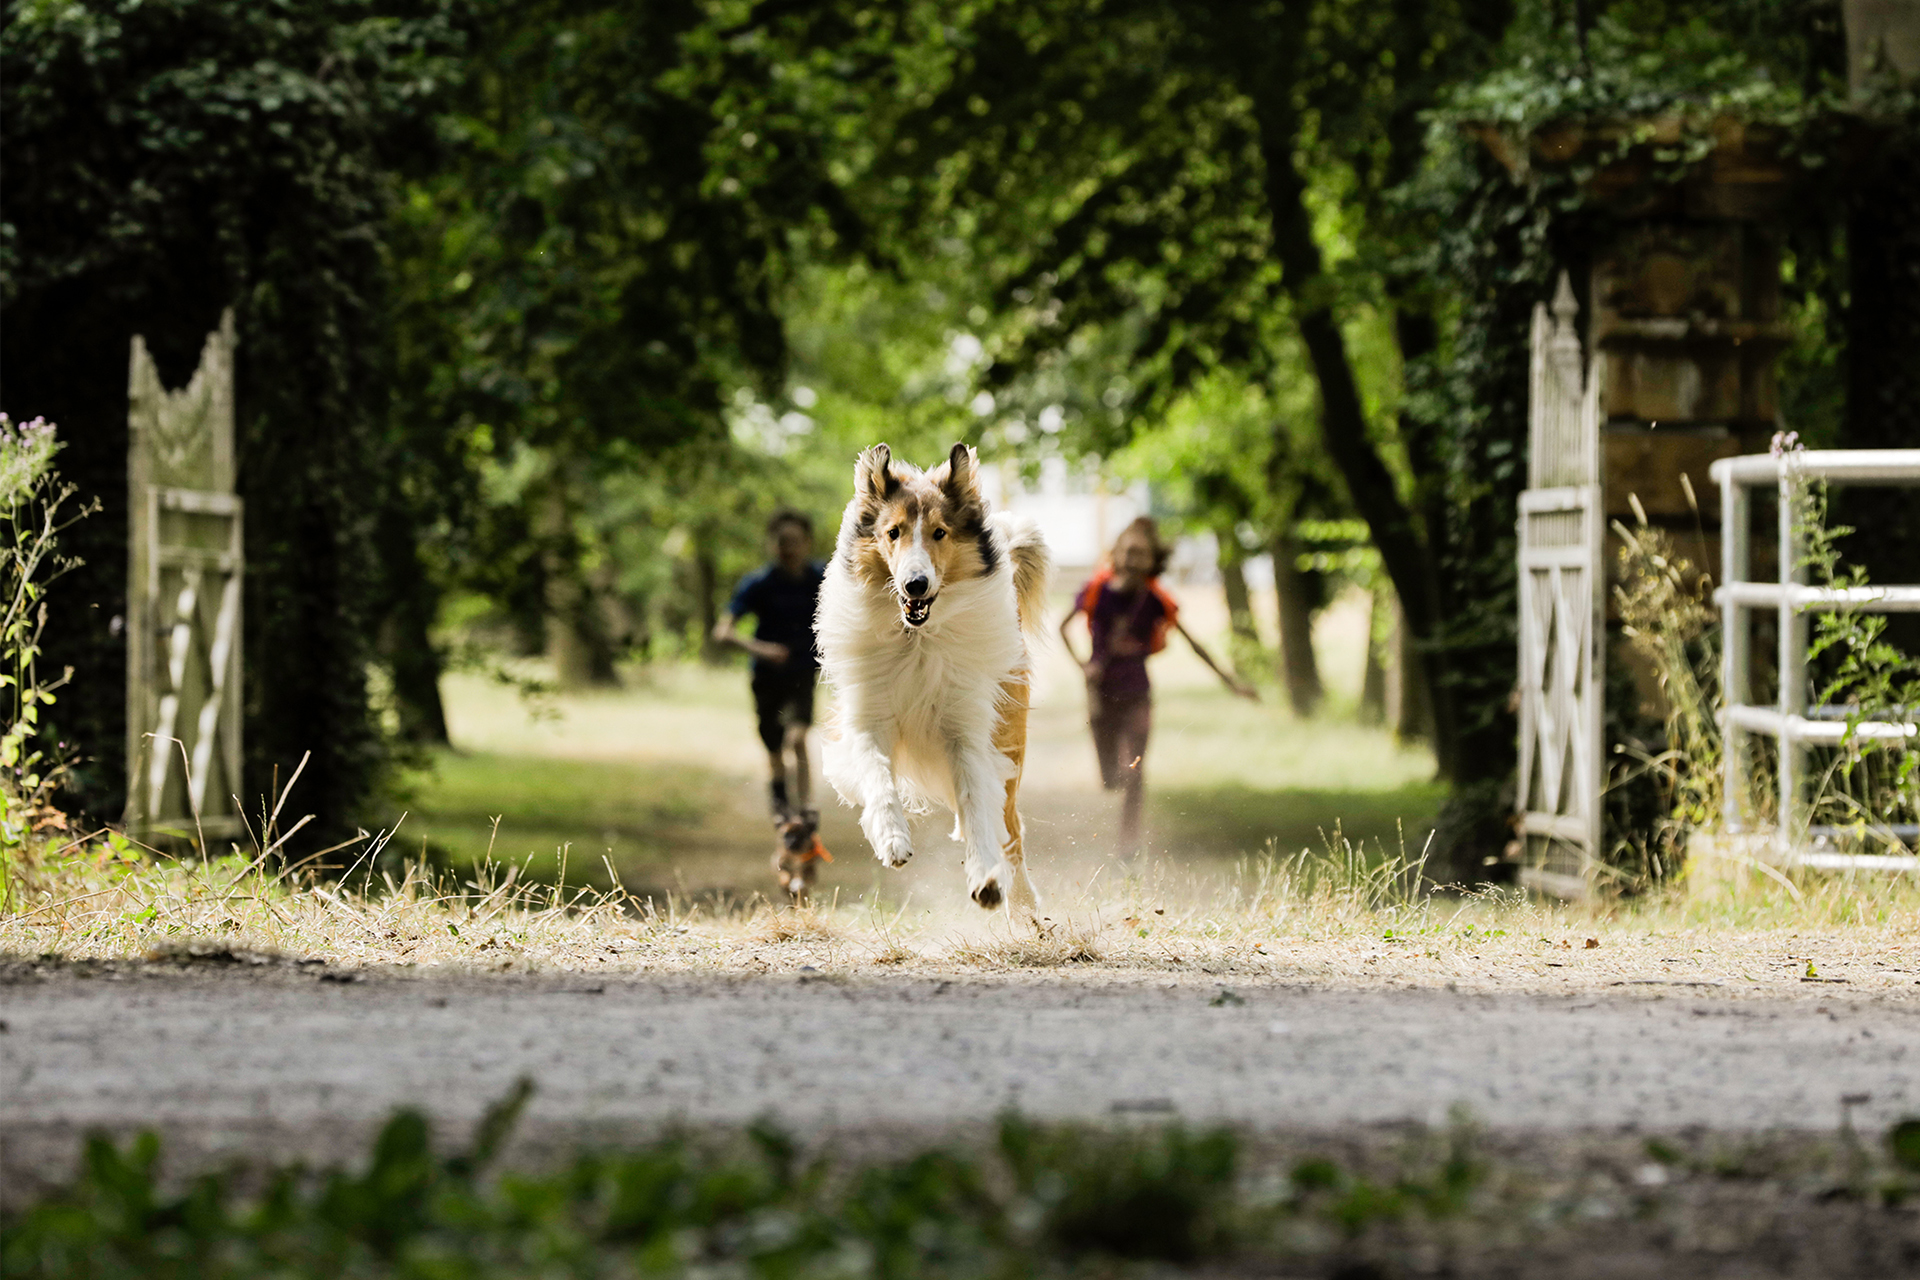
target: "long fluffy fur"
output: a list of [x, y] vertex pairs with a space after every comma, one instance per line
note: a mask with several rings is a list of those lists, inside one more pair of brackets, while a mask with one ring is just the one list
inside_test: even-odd
[[1047, 593], [1052, 571], [1051, 556], [1037, 522], [1008, 513], [997, 513], [989, 519], [1000, 531], [1004, 546], [1015, 567], [1014, 582], [1019, 622], [1030, 644], [1039, 643], [1047, 633], [1045, 614]]
[[[956, 834], [966, 842], [970, 893], [985, 907], [1007, 897], [1012, 908], [1031, 917], [1038, 907], [1023, 865], [1003, 853], [1009, 844], [1007, 783], [1016, 777], [1024, 751], [1024, 688], [1030, 672], [1028, 637], [1042, 633], [1049, 557], [1037, 525], [1005, 514], [988, 515], [969, 480], [969, 503], [960, 514], [979, 530], [975, 576], [942, 581], [937, 604], [925, 624], [911, 628], [903, 618], [899, 588], [878, 561], [876, 520], [902, 486], [943, 484], [945, 467], [929, 475], [893, 462], [881, 445], [864, 457], [819, 598], [816, 629], [823, 674], [838, 696], [836, 723], [823, 750], [824, 774], [844, 801], [862, 809], [861, 825], [881, 862], [901, 866], [913, 852], [904, 814], [940, 805], [956, 813]], [[1016, 694], [1020, 704], [1020, 755], [1010, 757], [995, 741]]]

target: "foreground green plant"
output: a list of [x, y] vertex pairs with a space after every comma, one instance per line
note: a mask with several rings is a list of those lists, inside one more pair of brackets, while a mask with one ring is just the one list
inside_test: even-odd
[[817, 1275], [898, 1277], [1024, 1274], [1043, 1270], [1048, 1259], [1084, 1254], [1185, 1260], [1226, 1247], [1220, 1223], [1241, 1211], [1232, 1195], [1235, 1144], [1223, 1133], [1193, 1139], [1177, 1128], [1139, 1137], [1045, 1130], [1011, 1118], [1002, 1123], [1000, 1149], [1014, 1178], [972, 1157], [940, 1150], [839, 1175], [824, 1162], [802, 1163], [789, 1138], [759, 1126], [717, 1151], [672, 1138], [629, 1152], [585, 1155], [554, 1175], [484, 1177], [531, 1089], [524, 1083], [483, 1120], [471, 1150], [447, 1159], [433, 1155], [428, 1124], [416, 1113], [397, 1114], [380, 1133], [364, 1172], [310, 1178], [282, 1169], [255, 1200], [239, 1197], [229, 1176], [210, 1175], [171, 1195], [157, 1185], [158, 1143], [148, 1134], [124, 1151], [101, 1139], [90, 1140], [79, 1185], [9, 1224], [2, 1258], [8, 1276], [41, 1277], [409, 1276], [654, 1274]]
[[791, 1137], [765, 1123], [701, 1138], [666, 1136], [626, 1150], [594, 1150], [541, 1173], [495, 1169], [532, 1087], [524, 1081], [485, 1114], [468, 1148], [446, 1155], [420, 1113], [400, 1111], [382, 1129], [361, 1169], [315, 1173], [296, 1167], [221, 1171], [185, 1181], [162, 1176], [160, 1142], [148, 1133], [124, 1147], [93, 1137], [73, 1187], [0, 1219], [0, 1272], [15, 1280], [301, 1280], [348, 1277], [442, 1280], [499, 1276], [832, 1277], [901, 1280], [1169, 1273], [1172, 1268], [1317, 1275], [1464, 1274], [1504, 1250], [1524, 1259], [1534, 1238], [1601, 1218], [1659, 1220], [1658, 1234], [1673, 1235], [1647, 1188], [1685, 1179], [1708, 1184], [1686, 1200], [1762, 1185], [1769, 1211], [1831, 1212], [1835, 1204], [1898, 1208], [1920, 1190], [1920, 1120], [1895, 1124], [1882, 1144], [1862, 1145], [1855, 1135], [1771, 1152], [1755, 1146], [1647, 1141], [1642, 1152], [1614, 1151], [1627, 1167], [1543, 1180], [1484, 1152], [1464, 1117], [1441, 1133], [1416, 1133], [1371, 1157], [1296, 1156], [1256, 1170], [1230, 1131], [1042, 1124], [1007, 1114], [985, 1149], [952, 1143], [858, 1165], [804, 1154]]
[[1469, 1208], [1479, 1169], [1456, 1145], [1439, 1168], [1377, 1184], [1318, 1157], [1304, 1162], [1278, 1187], [1258, 1195], [1241, 1186], [1238, 1143], [1226, 1130], [1192, 1133], [1177, 1125], [1137, 1132], [1034, 1124], [1015, 1116], [1003, 1117], [994, 1149], [984, 1154], [938, 1147], [899, 1161], [846, 1169], [823, 1158], [804, 1162], [791, 1139], [763, 1124], [718, 1144], [668, 1138], [630, 1151], [586, 1154], [555, 1173], [489, 1173], [532, 1089], [524, 1082], [486, 1114], [468, 1151], [436, 1156], [427, 1122], [415, 1112], [398, 1113], [380, 1133], [363, 1171], [311, 1176], [296, 1168], [271, 1171], [263, 1191], [246, 1197], [232, 1174], [208, 1174], [175, 1191], [161, 1184], [159, 1142], [149, 1133], [122, 1149], [101, 1138], [90, 1139], [77, 1185], [5, 1223], [0, 1269], [23, 1280], [359, 1276], [396, 1277], [665, 1275], [944, 1277], [1060, 1274], [1093, 1259], [1188, 1263], [1274, 1249], [1288, 1221], [1312, 1219], [1347, 1240], [1380, 1222], [1457, 1216]]
[[0, 413], [0, 912], [12, 909], [21, 891], [32, 883], [41, 831], [64, 832], [66, 822], [49, 801], [66, 773], [59, 746], [49, 752], [36, 744], [43, 709], [55, 702], [55, 691], [65, 684], [70, 671], [51, 681], [40, 678], [37, 665], [47, 613], [44, 597], [48, 584], [78, 563], [58, 552], [60, 533], [97, 509], [97, 502], [75, 508], [67, 506], [76, 489], [58, 478], [52, 463], [60, 446], [53, 425], [40, 418], [20, 425]]

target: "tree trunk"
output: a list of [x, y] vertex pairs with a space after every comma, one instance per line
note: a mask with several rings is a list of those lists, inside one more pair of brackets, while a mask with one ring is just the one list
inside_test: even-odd
[[1296, 715], [1306, 719], [1316, 713], [1324, 692], [1312, 646], [1312, 605], [1296, 564], [1298, 549], [1290, 533], [1283, 530], [1273, 538], [1270, 548], [1273, 561], [1281, 672], [1290, 703]]
[[584, 579], [579, 565], [578, 540], [560, 478], [554, 477], [546, 505], [545, 522], [546, 639], [548, 656], [554, 668], [556, 681], [564, 688], [574, 689], [617, 684], [617, 677], [592, 593]]
[[[1412, 511], [1401, 499], [1394, 477], [1374, 447], [1343, 336], [1331, 306], [1305, 195], [1307, 186], [1294, 157], [1301, 122], [1293, 101], [1292, 59], [1298, 56], [1294, 37], [1304, 37], [1305, 13], [1281, 25], [1301, 29], [1267, 33], [1284, 53], [1248, 86], [1259, 122], [1274, 246], [1282, 268], [1282, 284], [1293, 304], [1297, 325], [1320, 391], [1323, 447], [1344, 480], [1354, 507], [1366, 523], [1403, 607], [1407, 630], [1416, 642], [1436, 637], [1441, 614], [1437, 574]], [[1444, 777], [1456, 772], [1455, 718], [1448, 707], [1435, 723], [1434, 746]], [[1436, 669], [1441, 659], [1438, 647], [1428, 644], [1417, 647], [1430, 688], [1446, 686]], [[1286, 15], [1304, 6], [1287, 6]]]
[[417, 553], [408, 515], [395, 494], [388, 494], [379, 519], [379, 537], [382, 544], [385, 599], [377, 644], [390, 673], [400, 738], [411, 743], [447, 746], [449, 739], [439, 680], [444, 670], [443, 655], [430, 634], [440, 603], [440, 594]]
[[1229, 655], [1237, 674], [1244, 680], [1252, 681], [1256, 677], [1255, 668], [1261, 652], [1261, 645], [1251, 606], [1244, 570], [1245, 553], [1230, 530], [1220, 536], [1219, 566], [1229, 617], [1231, 639]]
[[1402, 742], [1431, 739], [1433, 732], [1432, 702], [1426, 678], [1426, 666], [1420, 659], [1415, 640], [1405, 622], [1405, 614], [1396, 597], [1392, 604], [1392, 624], [1386, 675], [1386, 709], [1395, 737]]
[[701, 637], [700, 650], [702, 660], [709, 663], [719, 662], [721, 655], [712, 638], [718, 619], [719, 572], [716, 559], [711, 549], [712, 538], [696, 535], [693, 565], [693, 591]]
[[1387, 593], [1382, 588], [1371, 592], [1365, 647], [1365, 656], [1357, 716], [1361, 725], [1374, 726], [1384, 724], [1386, 720], [1387, 696], [1387, 673], [1382, 658], [1383, 638], [1381, 634], [1387, 610], [1384, 600]]
[[429, 632], [437, 594], [423, 591], [419, 599], [402, 598], [382, 626], [381, 639], [391, 677], [401, 739], [425, 745], [449, 745], [449, 736], [439, 682], [443, 669], [442, 657]]

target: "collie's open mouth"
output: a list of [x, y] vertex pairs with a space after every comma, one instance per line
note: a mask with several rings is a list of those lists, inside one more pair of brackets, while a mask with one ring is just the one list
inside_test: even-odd
[[935, 597], [929, 596], [918, 599], [901, 598], [901, 608], [903, 619], [910, 628], [919, 628], [929, 619]]

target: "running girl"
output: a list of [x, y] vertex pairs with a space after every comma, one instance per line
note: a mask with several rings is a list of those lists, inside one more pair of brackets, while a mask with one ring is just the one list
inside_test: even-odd
[[1143, 762], [1151, 726], [1151, 688], [1146, 666], [1147, 657], [1166, 648], [1168, 630], [1176, 630], [1235, 695], [1257, 700], [1257, 691], [1222, 669], [1178, 620], [1178, 605], [1158, 582], [1169, 554], [1151, 517], [1139, 517], [1129, 524], [1115, 543], [1108, 562], [1084, 585], [1059, 630], [1068, 652], [1079, 663], [1068, 628], [1076, 616], [1086, 615], [1091, 641], [1090, 657], [1080, 664], [1087, 678], [1091, 729], [1104, 788], [1123, 791], [1118, 846], [1120, 857], [1132, 856], [1140, 848], [1143, 793]]

